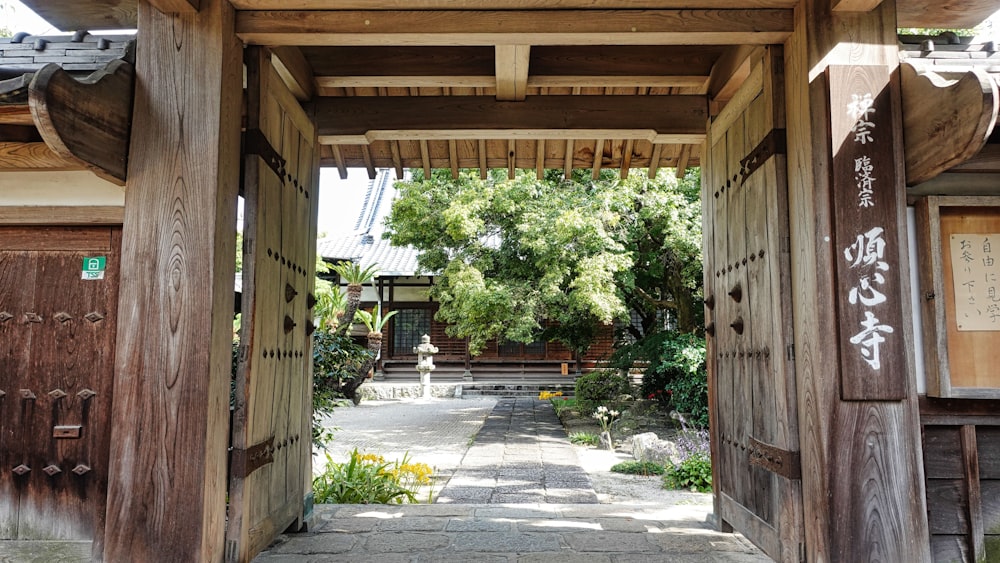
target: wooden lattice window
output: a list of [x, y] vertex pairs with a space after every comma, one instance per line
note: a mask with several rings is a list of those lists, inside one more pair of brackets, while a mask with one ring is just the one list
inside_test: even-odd
[[420, 343], [420, 339], [423, 334], [431, 334], [432, 310], [424, 308], [411, 308], [409, 309], [398, 309], [397, 313], [393, 318], [393, 334], [392, 338], [393, 356], [412, 355], [412, 348]]

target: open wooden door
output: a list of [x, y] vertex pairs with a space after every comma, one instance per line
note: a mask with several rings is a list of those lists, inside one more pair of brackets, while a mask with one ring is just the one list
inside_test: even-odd
[[316, 132], [312, 122], [275, 72], [267, 49], [247, 48], [247, 128], [244, 138], [244, 232], [241, 340], [235, 388], [226, 560], [247, 562], [289, 526], [301, 527], [311, 506], [305, 499], [311, 490], [311, 443], [312, 385], [311, 312], [314, 291], [318, 168], [315, 154]]
[[716, 513], [724, 530], [737, 529], [777, 561], [800, 561], [804, 542], [792, 333], [791, 285], [789, 274], [789, 226], [787, 202], [782, 61], [780, 47], [765, 48], [752, 61], [752, 73], [738, 92], [711, 125], [703, 169], [703, 205], [706, 311], [713, 461]]

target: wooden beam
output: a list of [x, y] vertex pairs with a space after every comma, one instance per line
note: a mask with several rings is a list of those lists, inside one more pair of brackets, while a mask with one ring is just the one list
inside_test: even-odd
[[430, 179], [431, 175], [431, 164], [428, 144], [426, 140], [420, 140], [420, 151], [423, 169], [424, 179]]
[[565, 152], [564, 177], [568, 180], [572, 178], [572, 173], [574, 165], [573, 159], [574, 155], [574, 140], [569, 138], [566, 142]]
[[495, 45], [495, 65], [497, 100], [502, 101], [521, 101], [525, 99], [528, 78], [529, 66], [530, 45]]
[[740, 45], [728, 49], [718, 60], [712, 69], [708, 87], [708, 94], [710, 101], [717, 103], [721, 109], [732, 97], [749, 75], [751, 69], [750, 64], [750, 59], [756, 48], [748, 45]]
[[164, 14], [172, 14], [177, 13], [190, 14], [197, 13], [200, 8], [201, 0], [149, 0], [150, 4], [159, 11]]
[[487, 145], [486, 140], [480, 139], [478, 142], [478, 154], [480, 174], [480, 178], [484, 180], [486, 179], [488, 174], [487, 161]]
[[878, 7], [882, 0], [831, 0], [831, 10], [834, 12], [868, 12]]
[[675, 177], [680, 179], [685, 176], [689, 161], [692, 149], [692, 145], [683, 145], [681, 149], [675, 173]]
[[363, 145], [361, 148], [362, 152], [362, 156], [364, 160], [369, 180], [373, 180], [376, 178], [377, 174], [374, 164], [371, 152], [371, 148], [367, 145]]
[[448, 140], [449, 156], [449, 163], [451, 170], [452, 178], [457, 180], [458, 176], [458, 162], [457, 145], [455, 140]]
[[337, 144], [331, 145], [334, 160], [340, 177], [342, 180], [346, 180], [348, 176], [347, 168], [340, 148]]
[[404, 176], [400, 147], [398, 141], [392, 140], [394, 141], [390, 141], [390, 147], [392, 158], [392, 162], [396, 173], [396, 177], [398, 180], [402, 180]]
[[620, 178], [624, 180], [628, 177], [630, 167], [633, 156], [634, 143], [634, 139], [627, 139], [623, 150], [621, 167], [620, 170]]
[[535, 161], [536, 179], [542, 180], [544, 176], [545, 164], [545, 155], [546, 149], [545, 147], [546, 143], [545, 139], [538, 139], [536, 142], [536, 156]]
[[712, 45], [781, 43], [792, 31], [792, 9], [592, 10], [515, 10], [472, 10], [423, 11], [417, 10], [379, 11], [304, 11], [284, 10], [239, 12], [237, 18], [238, 35], [245, 43], [268, 45], [485, 45], [584, 45], [607, 44], [636, 45], [663, 44], [703, 44]]
[[70, 31], [92, 29], [136, 29], [136, 25], [137, 0], [85, 0], [73, 2], [55, 2], [51, 0], [22, 0], [23, 4], [28, 7], [47, 22], [62, 31]]
[[301, 102], [311, 100], [315, 94], [316, 87], [312, 69], [299, 48], [288, 46], [276, 47], [271, 50], [271, 62], [278, 75], [293, 94]]
[[982, 494], [979, 457], [980, 453], [977, 443], [976, 427], [970, 424], [966, 424], [959, 427], [963, 475], [966, 486], [967, 496], [964, 503], [967, 507], [970, 544], [972, 560], [981, 561], [986, 560], [986, 548], [985, 544]]
[[[593, 154], [592, 171], [592, 179], [599, 179], [600, 173], [603, 163], [603, 154], [605, 142], [603, 138], [595, 139], [595, 146]], [[660, 146], [654, 144], [654, 148]]]
[[655, 179], [658, 170], [663, 148], [663, 144], [654, 144], [653, 151], [648, 168], [648, 179]]
[[933, 72], [919, 72], [910, 64], [904, 63], [899, 66], [902, 90], [903, 133], [907, 185], [915, 185], [928, 181], [943, 172], [977, 155], [984, 147], [995, 126], [1000, 105], [1000, 98], [996, 81], [981, 70], [969, 70], [958, 80], [947, 80]]
[[526, 138], [621, 138], [642, 139], [664, 143], [700, 143], [704, 139], [707, 104], [705, 96], [689, 95], [685, 96], [529, 96], [522, 102], [499, 102], [490, 97], [461, 96], [443, 97], [406, 97], [322, 98], [316, 101], [316, 119], [321, 142], [325, 144], [365, 144], [374, 140], [397, 139]]
[[134, 76], [133, 66], [123, 60], [114, 60], [103, 69], [82, 80], [77, 80], [56, 64], [49, 64], [36, 73], [29, 86], [29, 105], [39, 133], [53, 151], [65, 159], [78, 159], [102, 178], [124, 186], [128, 156]]
[[136, 99], [123, 230], [120, 291], [108, 487], [108, 504], [103, 561], [153, 561], [165, 558], [189, 561], [223, 561], [226, 518], [226, 479], [232, 349], [232, 324], [236, 213], [240, 168], [242, 66], [242, 46], [233, 33], [234, 12], [228, 0], [203, 0], [200, 13], [166, 16], [144, 3], [139, 6], [139, 29], [136, 60], [139, 94]]
[[[432, 10], [447, 10], [456, 8], [454, 0], [232, 0], [231, 3], [239, 10], [278, 10], [285, 9], [310, 10], [395, 10], [403, 6], [411, 9]], [[616, 8], [638, 10], [663, 9], [681, 9], [690, 7], [691, 2], [687, 0], [464, 0], [461, 4], [463, 8], [473, 10], [532, 10], [554, 8], [567, 10]], [[698, 0], [697, 4], [702, 7], [717, 9], [774, 8], [793, 8], [797, 2], [790, 0]]]
[[67, 159], [54, 152], [48, 145], [43, 142], [28, 143], [0, 142], [0, 170], [7, 171], [48, 170], [78, 170], [86, 168], [84, 164], [75, 158]]
[[32, 117], [29, 105], [25, 103], [21, 105], [0, 106], [0, 124], [27, 126], [34, 126], [34, 121]]
[[124, 207], [120, 206], [28, 206], [20, 207], [0, 205], [0, 225], [121, 225], [124, 215]]
[[508, 179], [514, 179], [515, 175], [516, 153], [516, 140], [512, 139], [508, 139], [507, 156]]

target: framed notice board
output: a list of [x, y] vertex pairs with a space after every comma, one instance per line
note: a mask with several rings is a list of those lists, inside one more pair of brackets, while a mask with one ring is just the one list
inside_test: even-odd
[[956, 197], [935, 196], [919, 199], [916, 205], [925, 363], [927, 375], [927, 395], [939, 397], [993, 399], [1000, 398], [1000, 197]]

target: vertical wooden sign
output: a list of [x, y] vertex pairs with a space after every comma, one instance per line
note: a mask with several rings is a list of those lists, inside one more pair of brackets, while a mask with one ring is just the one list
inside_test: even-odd
[[829, 66], [828, 73], [832, 146], [834, 153], [832, 171], [832, 199], [836, 268], [837, 310], [839, 335], [841, 395], [843, 400], [901, 400], [906, 397], [907, 367], [905, 354], [898, 240], [897, 190], [899, 185], [894, 143], [901, 142], [893, 120], [889, 68], [882, 66]]

